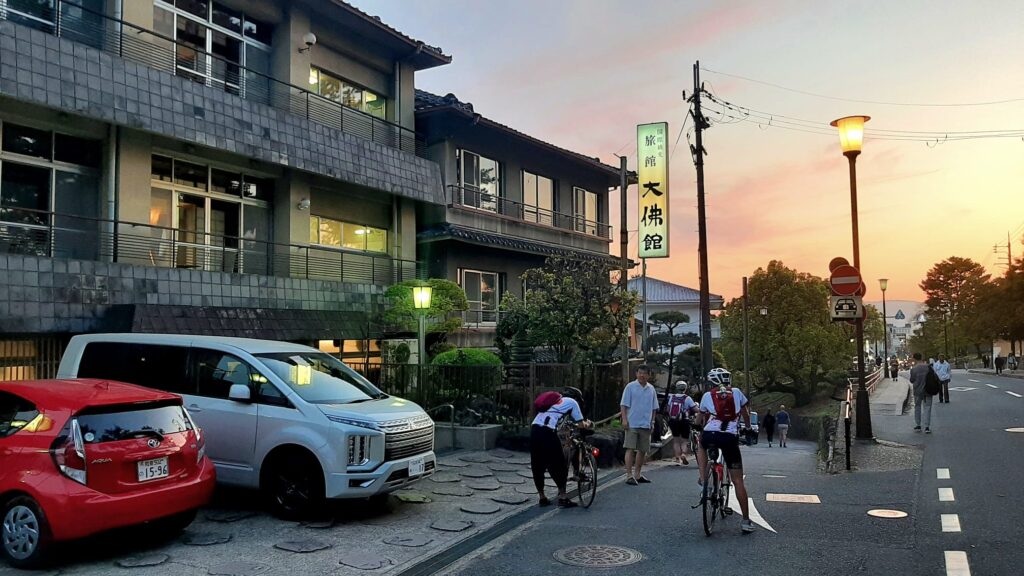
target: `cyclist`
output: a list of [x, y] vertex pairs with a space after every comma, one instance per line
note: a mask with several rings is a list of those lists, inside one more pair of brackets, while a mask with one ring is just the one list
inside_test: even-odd
[[683, 380], [675, 382], [675, 393], [669, 395], [666, 402], [666, 410], [668, 418], [668, 425], [673, 435], [673, 444], [675, 455], [675, 460], [678, 465], [689, 465], [686, 455], [686, 448], [688, 444], [691, 426], [689, 417], [698, 410], [696, 403], [687, 393], [688, 384]]
[[750, 420], [748, 400], [739, 389], [731, 387], [731, 374], [723, 368], [714, 368], [708, 374], [708, 384], [713, 387], [703, 395], [700, 404], [700, 412], [705, 415], [706, 422], [701, 438], [701, 448], [698, 452], [698, 461], [700, 473], [698, 482], [702, 484], [708, 462], [707, 449], [714, 447], [720, 450], [729, 472], [740, 505], [743, 518], [741, 528], [744, 533], [754, 532], [754, 528], [749, 516], [748, 496], [744, 483], [742, 461], [739, 445], [739, 429], [740, 419], [744, 419], [749, 427]]
[[591, 427], [591, 422], [584, 419], [580, 406], [582, 394], [578, 388], [568, 387], [560, 394], [556, 392], [544, 392], [535, 401], [536, 415], [531, 428], [531, 467], [534, 481], [539, 497], [539, 506], [546, 506], [550, 504], [544, 492], [544, 476], [546, 471], [552, 477], [558, 489], [558, 506], [564, 508], [576, 507], [578, 505], [569, 499], [566, 492], [568, 469], [567, 455], [564, 449], [565, 445], [559, 437], [559, 429], [568, 430], [568, 420], [583, 428]]

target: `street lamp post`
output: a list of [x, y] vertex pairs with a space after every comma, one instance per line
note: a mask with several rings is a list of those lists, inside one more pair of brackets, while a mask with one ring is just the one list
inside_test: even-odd
[[748, 326], [748, 278], [744, 276], [742, 280], [743, 296], [743, 366], [746, 388], [745, 392], [748, 398], [750, 397], [750, 384], [749, 361]]
[[418, 363], [421, 368], [426, 361], [425, 338], [425, 323], [426, 311], [431, 307], [432, 291], [432, 286], [413, 286], [413, 295], [414, 307], [418, 313]]
[[886, 303], [886, 298], [885, 294], [887, 289], [888, 279], [882, 278], [884, 279], [879, 279], [879, 283], [883, 299], [883, 317], [884, 339], [883, 338], [884, 360], [883, 364], [886, 379], [889, 377], [889, 370], [888, 363], [889, 359], [888, 350], [888, 342], [889, 336], [887, 320]]
[[[868, 116], [849, 116], [832, 121], [831, 125], [838, 128], [842, 150], [849, 162], [852, 231], [854, 267], [861, 271], [859, 244], [859, 234], [857, 200], [856, 159], [861, 151], [864, 132], [864, 123], [870, 119]], [[858, 386], [856, 402], [856, 434], [858, 438], [867, 439], [873, 438], [871, 424], [869, 399], [866, 384], [864, 350], [864, 326], [863, 317], [856, 320], [856, 338], [858, 362]]]

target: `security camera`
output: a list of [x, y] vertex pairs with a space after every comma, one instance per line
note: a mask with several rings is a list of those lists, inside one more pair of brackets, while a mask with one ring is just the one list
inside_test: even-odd
[[311, 204], [310, 200], [308, 198], [304, 198], [298, 203], [297, 208], [300, 210], [307, 210], [310, 208]]
[[317, 43], [317, 39], [316, 35], [311, 32], [309, 32], [304, 35], [302, 39], [305, 45], [305, 48], [300, 48], [298, 52], [304, 52], [308, 51]]

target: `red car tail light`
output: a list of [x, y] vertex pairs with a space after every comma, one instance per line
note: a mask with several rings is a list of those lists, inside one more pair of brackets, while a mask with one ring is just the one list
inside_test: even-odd
[[84, 443], [80, 427], [77, 419], [72, 419], [52, 445], [50, 450], [53, 461], [60, 472], [69, 478], [83, 485], [87, 485], [87, 478]]

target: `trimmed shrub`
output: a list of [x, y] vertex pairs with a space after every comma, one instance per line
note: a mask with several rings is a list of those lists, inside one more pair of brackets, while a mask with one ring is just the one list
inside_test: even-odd
[[443, 352], [434, 357], [431, 364], [442, 366], [503, 366], [502, 361], [498, 356], [488, 350], [471, 348], [461, 348]]

